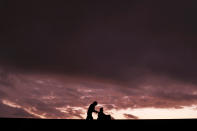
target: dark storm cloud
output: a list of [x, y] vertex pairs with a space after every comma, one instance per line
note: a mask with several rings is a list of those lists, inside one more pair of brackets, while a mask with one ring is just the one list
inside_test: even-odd
[[0, 73], [0, 83], [1, 87], [12, 88], [14, 88], [14, 85], [11, 84], [12, 78], [10, 76], [10, 72], [5, 69], [4, 70], [1, 66]]
[[[107, 78], [119, 81], [130, 81], [130, 78], [139, 77], [131, 74], [137, 72], [141, 76], [140, 70], [149, 70], [155, 73], [166, 75], [173, 78], [194, 82], [197, 75], [196, 68], [197, 63], [193, 60], [197, 57], [196, 50], [196, 30], [195, 19], [193, 15], [196, 10], [192, 1], [183, 2], [177, 1], [154, 1], [132, 1], [86, 2], [66, 2], [62, 1], [54, 2], [47, 1], [47, 2], [28, 1], [16, 2], [6, 2], [1, 10], [7, 13], [1, 15], [3, 16], [2, 26], [1, 53], [1, 63], [12, 65], [23, 69], [45, 70], [51, 72], [56, 71], [73, 74], [82, 74], [99, 77], [103, 79]], [[136, 71], [134, 70], [140, 68]]]
[[2, 91], [0, 91], [0, 98], [3, 97], [7, 96], [7, 94]]

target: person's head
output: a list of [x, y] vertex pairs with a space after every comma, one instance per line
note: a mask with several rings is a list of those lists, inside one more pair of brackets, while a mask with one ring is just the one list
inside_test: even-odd
[[94, 100], [93, 105], [97, 105], [98, 104], [96, 100], [95, 102]]

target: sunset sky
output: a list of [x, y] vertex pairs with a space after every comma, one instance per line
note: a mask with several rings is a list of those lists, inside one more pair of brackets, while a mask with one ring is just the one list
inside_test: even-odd
[[[189, 0], [185, 1], [173, 0], [164, 0], [160, 1], [156, 0], [98, 0], [73, 1], [59, 0], [54, 1], [46, 0], [25, 0], [17, 1], [1, 0], [0, 5], [0, 105], [0, 117], [17, 118], [37, 118], [78, 119], [85, 119], [88, 106], [94, 101], [98, 102], [97, 110], [103, 106], [105, 114], [109, 114], [115, 119], [162, 119], [197, 118], [197, 24], [196, 14], [197, 10], [195, 1]], [[93, 118], [97, 118], [96, 113]]]

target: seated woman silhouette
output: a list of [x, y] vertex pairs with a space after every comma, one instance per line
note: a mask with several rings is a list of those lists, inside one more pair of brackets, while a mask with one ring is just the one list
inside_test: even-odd
[[99, 112], [95, 110], [95, 105], [96, 107], [97, 103], [95, 100], [89, 107], [88, 109], [87, 116], [86, 120], [93, 120], [92, 113], [94, 112], [98, 113]]
[[103, 109], [104, 108], [100, 108], [100, 113], [99, 111], [97, 120], [111, 120], [111, 116], [109, 115], [104, 114]]

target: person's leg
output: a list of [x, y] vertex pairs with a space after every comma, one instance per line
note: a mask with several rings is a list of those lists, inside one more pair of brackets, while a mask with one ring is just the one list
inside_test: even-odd
[[86, 120], [88, 120], [89, 119], [87, 115]]
[[86, 121], [87, 120], [93, 120], [93, 119], [92, 115], [87, 115]]
[[91, 119], [89, 120], [93, 120], [92, 114], [89, 118]]
[[89, 115], [87, 115], [86, 120], [87, 120], [91, 119], [89, 117]]

